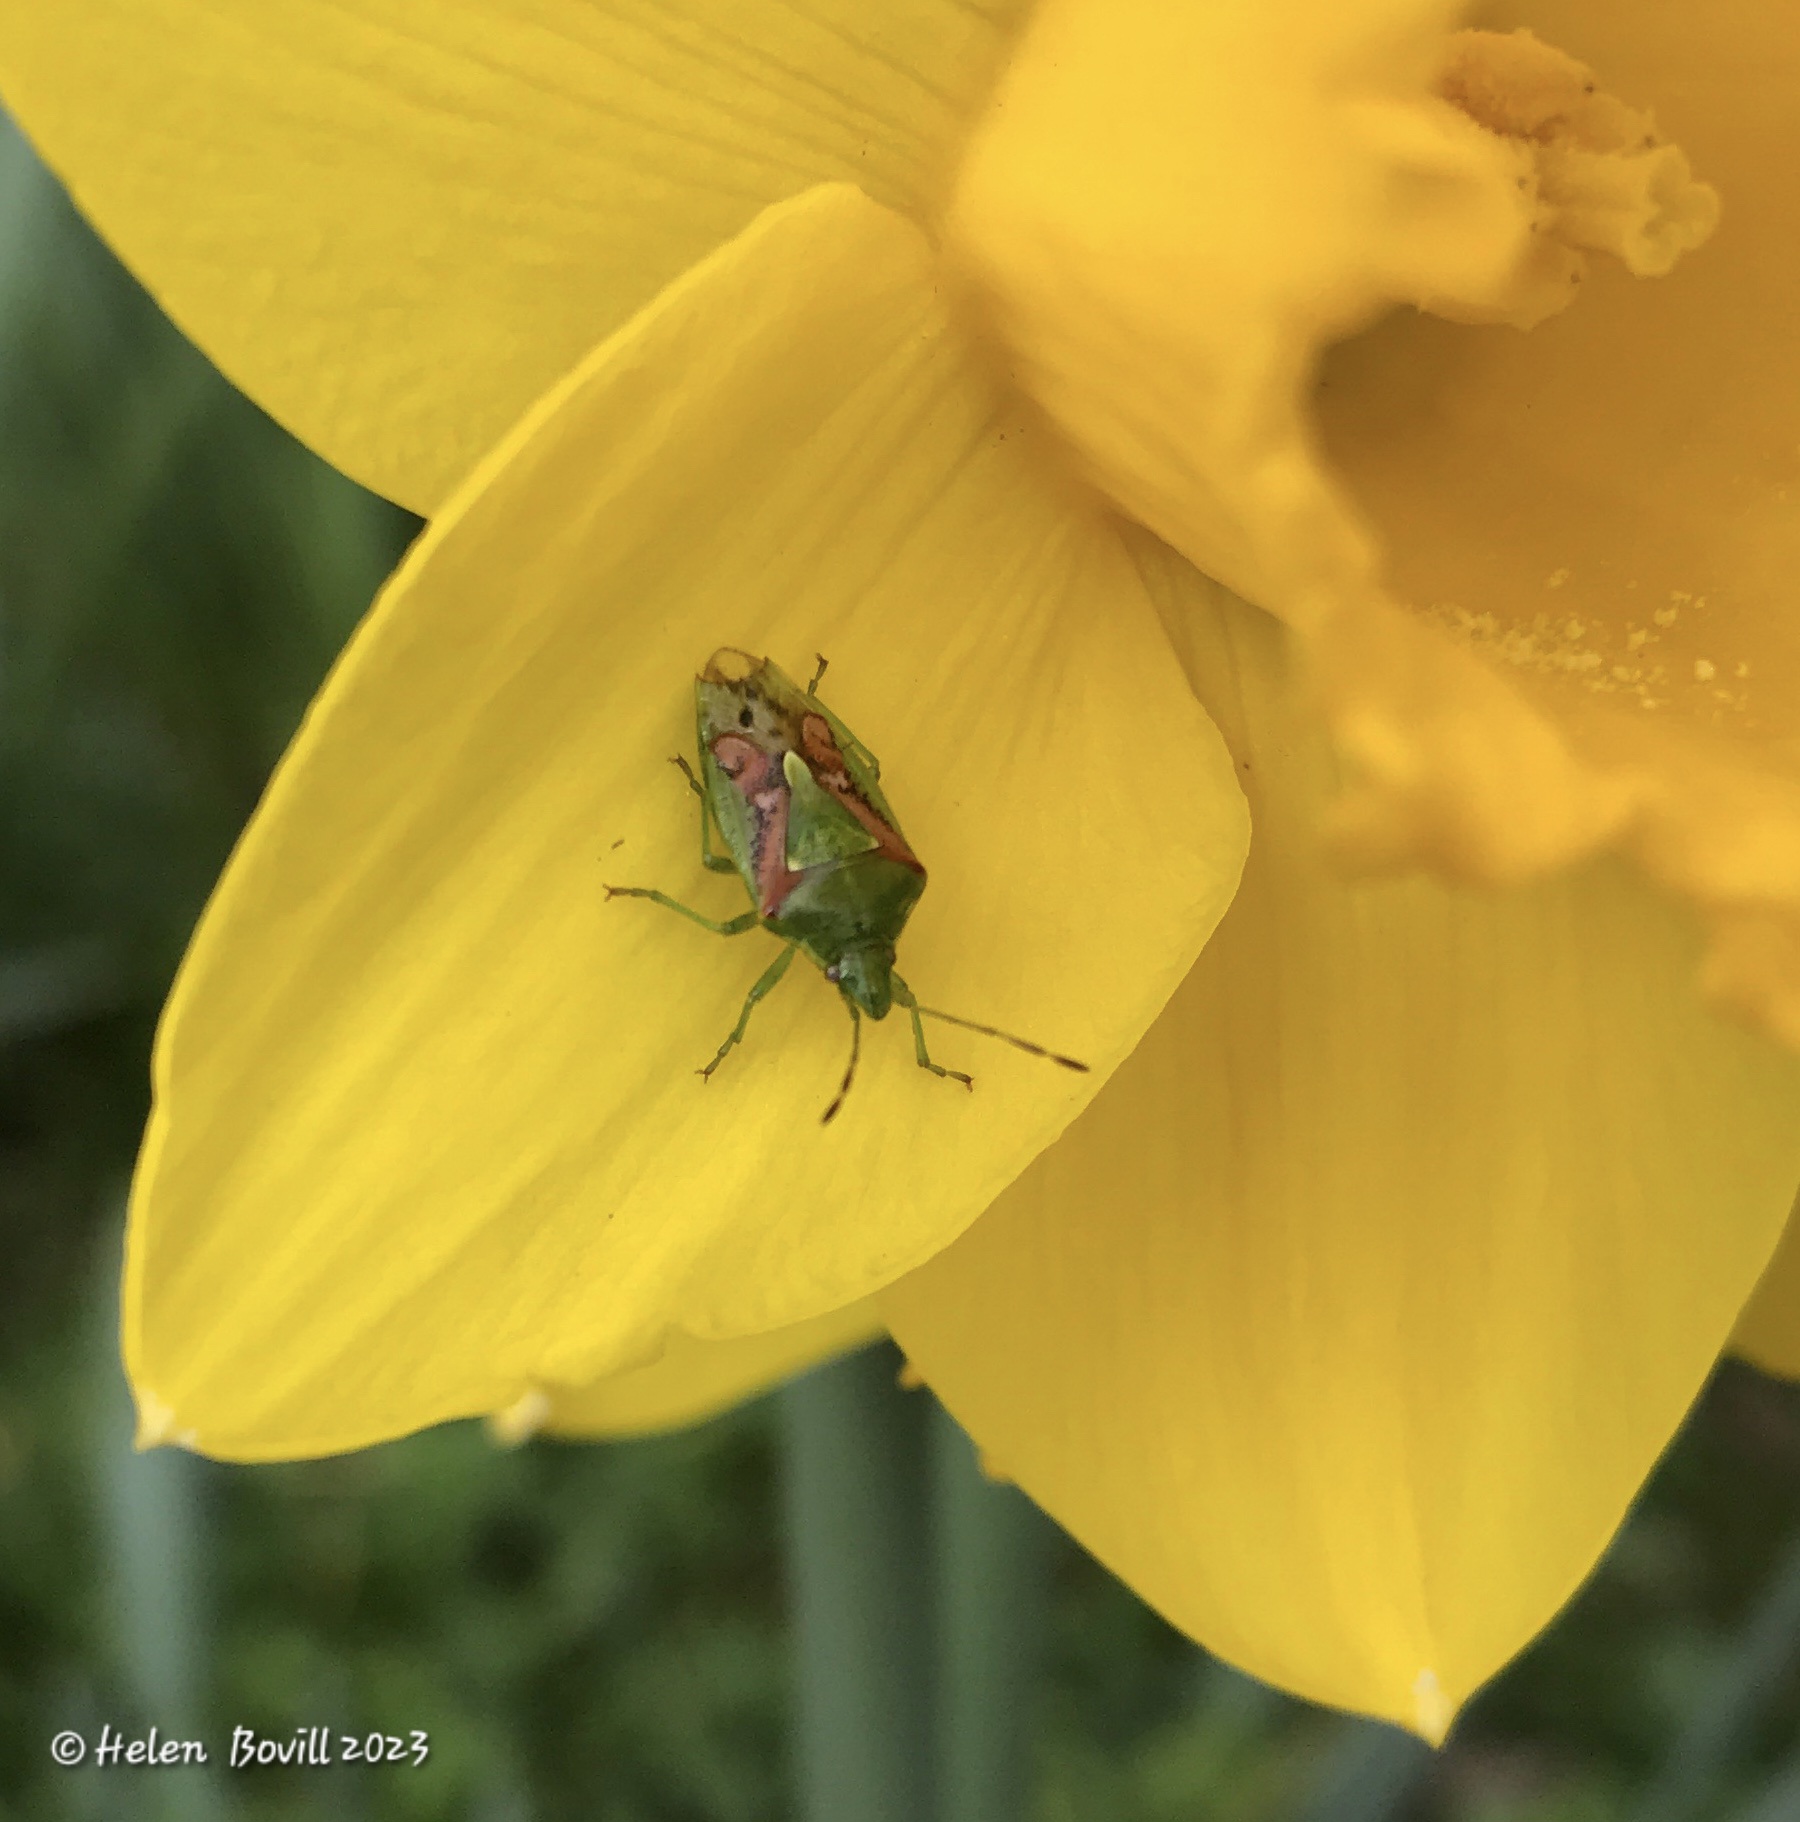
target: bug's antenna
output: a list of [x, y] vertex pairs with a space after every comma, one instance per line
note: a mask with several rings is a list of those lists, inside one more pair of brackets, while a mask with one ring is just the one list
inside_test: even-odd
[[851, 1016], [853, 1036], [850, 1057], [842, 1082], [836, 1095], [821, 1117], [821, 1125], [829, 1124], [841, 1108], [854, 1079], [860, 1051], [860, 1014], [855, 1006], [846, 1001]]
[[917, 1009], [923, 1015], [1002, 1040], [1026, 1052], [1046, 1059], [1066, 1068], [1083, 1073], [1089, 1072], [1091, 1066], [1079, 1060], [1051, 1050], [1011, 1033], [955, 1015], [920, 1005]]
[[807, 687], [806, 692], [809, 696], [815, 696], [819, 685], [828, 668], [829, 661], [823, 654], [815, 653], [817, 661], [817, 669]]

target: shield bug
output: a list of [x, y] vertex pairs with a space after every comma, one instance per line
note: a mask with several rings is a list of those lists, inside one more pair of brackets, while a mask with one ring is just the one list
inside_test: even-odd
[[[695, 683], [699, 773], [678, 756], [674, 761], [700, 800], [701, 860], [709, 870], [739, 874], [754, 908], [730, 919], [715, 920], [653, 888], [606, 886], [607, 895], [645, 897], [720, 935], [735, 936], [759, 925], [783, 941], [782, 951], [750, 988], [736, 1024], [700, 1075], [708, 1079], [742, 1039], [754, 1008], [784, 977], [796, 952], [804, 952], [838, 990], [852, 1022], [852, 1051], [841, 1085], [821, 1119], [828, 1123], [841, 1107], [857, 1070], [862, 1015], [880, 1021], [896, 1003], [909, 1012], [918, 1066], [972, 1088], [972, 1077], [934, 1062], [928, 1052], [921, 1019], [929, 1017], [981, 1033], [1073, 1070], [1086, 1072], [1088, 1065], [986, 1024], [922, 1006], [894, 967], [898, 939], [926, 884], [926, 871], [905, 837], [881, 786], [877, 758], [817, 696], [825, 659], [803, 691], [768, 659], [725, 646], [712, 655]], [[713, 850], [714, 829], [726, 852]]]

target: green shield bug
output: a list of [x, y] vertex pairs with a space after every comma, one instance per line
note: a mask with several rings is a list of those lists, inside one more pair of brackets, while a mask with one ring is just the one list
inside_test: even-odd
[[[855, 1077], [863, 1014], [879, 1022], [896, 1003], [910, 1014], [917, 1064], [937, 1075], [973, 1087], [972, 1077], [931, 1060], [921, 1018], [925, 1016], [996, 1038], [1072, 1070], [1086, 1072], [1087, 1064], [985, 1024], [922, 1006], [894, 968], [898, 938], [926, 883], [926, 870], [910, 847], [880, 786], [880, 766], [872, 753], [816, 695], [827, 664], [823, 658], [803, 691], [771, 661], [727, 646], [714, 652], [695, 682], [699, 775], [680, 757], [674, 760], [700, 801], [701, 858], [708, 870], [738, 873], [754, 907], [736, 917], [717, 921], [651, 888], [606, 886], [606, 895], [645, 897], [720, 935], [734, 936], [759, 925], [783, 941], [783, 950], [750, 988], [736, 1024], [700, 1075], [708, 1079], [744, 1036], [753, 1009], [782, 979], [797, 952], [804, 952], [837, 988], [852, 1022], [852, 1052], [841, 1084], [821, 1120], [836, 1116]], [[715, 828], [727, 852], [712, 849]]]

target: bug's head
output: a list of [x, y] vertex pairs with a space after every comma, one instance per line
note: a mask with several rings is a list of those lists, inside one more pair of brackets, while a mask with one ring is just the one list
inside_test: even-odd
[[890, 944], [871, 944], [845, 951], [836, 964], [826, 970], [826, 977], [835, 983], [844, 997], [877, 1022], [887, 1015], [893, 1000], [892, 971], [896, 952]]

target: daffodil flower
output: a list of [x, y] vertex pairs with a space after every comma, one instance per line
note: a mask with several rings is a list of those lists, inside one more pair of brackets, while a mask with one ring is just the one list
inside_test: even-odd
[[[125, 1339], [148, 1435], [243, 1459], [337, 1450], [463, 1413], [598, 1432], [683, 1420], [885, 1325], [1001, 1468], [1182, 1628], [1264, 1678], [1432, 1735], [1579, 1584], [1712, 1365], [1775, 1251], [1800, 1172], [1800, 806], [1788, 589], [1796, 569], [1793, 95], [1800, 38], [1778, 15], [1582, 0], [1468, 24], [1440, 0], [892, 0], [294, 0], [276, 9], [71, 0], [0, 13], [0, 93], [103, 231], [228, 374], [346, 471], [432, 517], [309, 716], [207, 912], [165, 1017], [131, 1227]], [[819, 1129], [843, 1034], [827, 987], [790, 981], [716, 1081], [695, 1081], [761, 961], [635, 901], [601, 902], [604, 880], [706, 890], [672, 753], [685, 749], [687, 678], [726, 642], [799, 666], [827, 652], [834, 705], [871, 745], [932, 879], [902, 953], [921, 992], [1091, 1059], [1085, 1082], [1011, 1055], [970, 1057], [972, 1097], [925, 1076], [884, 1027], [853, 1105]], [[1780, 1258], [1745, 1323], [1756, 1358], [1800, 1365], [1800, 1262]]]

